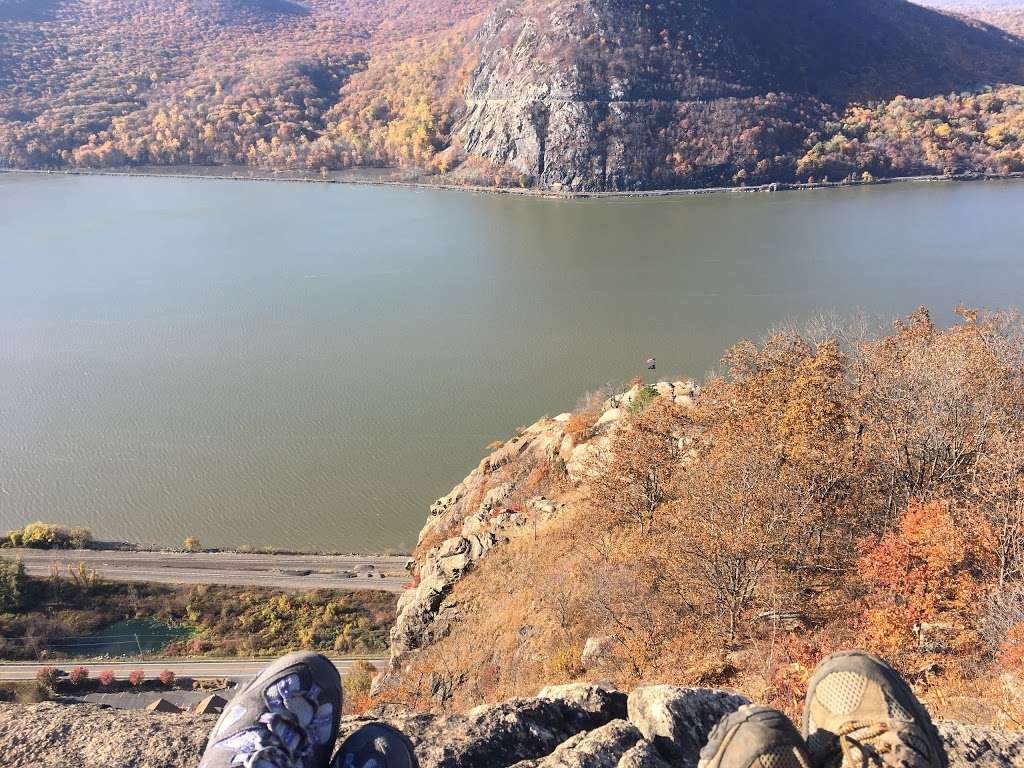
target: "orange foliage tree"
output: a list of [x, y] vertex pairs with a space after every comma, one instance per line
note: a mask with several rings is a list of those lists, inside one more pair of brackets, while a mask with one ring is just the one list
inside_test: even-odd
[[983, 517], [969, 513], [954, 515], [950, 504], [942, 501], [923, 502], [912, 501], [897, 529], [863, 544], [858, 567], [860, 575], [869, 588], [864, 600], [862, 637], [866, 644], [890, 656], [917, 652], [941, 645], [944, 650], [971, 651], [978, 645], [977, 620], [981, 599], [996, 570], [995, 544], [990, 525]]

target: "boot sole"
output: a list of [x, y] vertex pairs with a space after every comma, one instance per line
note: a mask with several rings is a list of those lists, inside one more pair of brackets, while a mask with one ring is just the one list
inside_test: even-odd
[[[944, 744], [929, 714], [902, 676], [884, 661], [870, 653], [854, 650], [833, 653], [821, 661], [808, 683], [806, 702], [812, 701], [816, 686], [830, 673], [848, 671], [865, 675], [875, 680], [892, 691], [900, 705], [908, 708], [931, 742], [932, 749], [938, 757], [939, 765], [935, 768], [948, 768], [949, 764]], [[810, 706], [805, 703], [802, 727], [802, 734], [805, 739], [809, 737]], [[872, 669], [865, 668], [864, 660], [871, 662]], [[877, 676], [872, 675], [871, 671], [877, 671]]]

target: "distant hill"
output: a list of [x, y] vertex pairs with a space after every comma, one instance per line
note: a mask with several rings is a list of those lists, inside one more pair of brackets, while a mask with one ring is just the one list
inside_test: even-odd
[[1015, 172], [1024, 164], [1017, 122], [1024, 79], [1024, 41], [996, 26], [896, 0], [665, 0], [647, 3], [636, 0], [215, 0], [0, 0], [0, 164], [15, 167], [109, 167], [177, 164], [240, 165], [314, 172], [360, 166], [398, 166], [455, 183], [525, 185], [564, 191], [620, 190], [814, 180], [914, 173]]
[[[897, 1], [774, 0], [770, 2], [669, 0], [655, 5], [625, 0], [589, 0], [570, 4], [559, 0], [531, 0], [503, 4], [488, 18], [477, 37], [483, 48], [480, 65], [470, 86], [468, 116], [457, 131], [470, 152], [550, 186], [573, 189], [633, 189], [654, 181], [656, 186], [725, 184], [752, 159], [771, 161], [771, 167], [758, 174], [763, 181], [792, 177], [791, 156], [828, 122], [831, 111], [852, 102], [889, 99], [897, 95], [924, 96], [978, 88], [998, 82], [1024, 83], [1024, 42], [993, 27]], [[743, 135], [753, 129], [772, 135]]]

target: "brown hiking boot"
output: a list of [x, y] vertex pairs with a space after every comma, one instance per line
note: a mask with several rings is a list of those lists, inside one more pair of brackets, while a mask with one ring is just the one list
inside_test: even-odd
[[722, 719], [711, 732], [708, 743], [701, 751], [698, 768], [811, 768], [811, 764], [802, 738], [796, 728], [781, 712], [760, 705], [746, 705]]
[[898, 673], [879, 659], [861, 650], [834, 653], [819, 664], [809, 683], [805, 706], [803, 728], [811, 758], [818, 768], [866, 768], [871, 765], [889, 768], [947, 768], [948, 762], [942, 742], [927, 712]]

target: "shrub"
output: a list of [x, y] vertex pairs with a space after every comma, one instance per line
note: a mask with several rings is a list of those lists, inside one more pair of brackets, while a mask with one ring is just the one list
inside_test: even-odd
[[60, 675], [60, 671], [56, 667], [47, 665], [39, 668], [36, 674], [36, 682], [42, 687], [49, 691], [54, 691]]
[[175, 678], [175, 674], [172, 670], [166, 669], [160, 672], [159, 677], [160, 683], [166, 686], [170, 686], [174, 684]]
[[36, 682], [14, 683], [13, 693], [14, 699], [18, 704], [29, 704], [40, 703], [49, 700], [52, 694], [51, 690]]
[[975, 645], [979, 639], [974, 629], [987, 582], [996, 571], [991, 528], [983, 518], [963, 514], [959, 520], [953, 517], [949, 503], [912, 501], [897, 528], [878, 539], [862, 544], [859, 572], [869, 590], [864, 599], [864, 639], [870, 646], [891, 656], [900, 651], [922, 650], [931, 642], [926, 633], [928, 627], [942, 628], [942, 642], [963, 653]]
[[569, 435], [575, 445], [584, 442], [591, 437], [593, 427], [600, 413], [587, 412], [581, 413], [573, 414], [566, 423], [564, 428], [567, 435]]
[[642, 413], [653, 400], [658, 396], [658, 392], [655, 387], [648, 385], [640, 389], [635, 397], [628, 407], [628, 411], [632, 414], [637, 414]]
[[371, 690], [372, 684], [378, 673], [377, 669], [371, 662], [360, 660], [353, 663], [344, 681], [345, 697], [345, 711], [351, 713], [363, 713], [372, 706]]
[[70, 672], [68, 676], [69, 681], [74, 685], [80, 685], [89, 679], [89, 672], [87, 668], [83, 666], [75, 666]]
[[116, 679], [115, 673], [111, 670], [102, 670], [98, 676], [98, 680], [102, 686], [110, 686]]
[[145, 672], [141, 669], [136, 669], [129, 673], [128, 680], [132, 686], [137, 687], [142, 684], [145, 679]]
[[585, 672], [580, 659], [580, 651], [570, 645], [562, 645], [554, 650], [547, 663], [548, 673], [555, 682], [565, 682], [577, 678]]
[[41, 522], [35, 522], [27, 525], [20, 531], [11, 531], [8, 535], [8, 539], [15, 545], [44, 549], [85, 548], [91, 544], [92, 538], [91, 532], [87, 528], [78, 527], [69, 529], [59, 525]]
[[27, 581], [24, 564], [20, 558], [15, 561], [4, 560], [0, 562], [0, 613], [11, 612], [17, 612], [24, 606]]
[[70, 547], [77, 549], [88, 549], [92, 542], [92, 537], [91, 533], [88, 529], [81, 527], [72, 527], [68, 533], [68, 543]]

